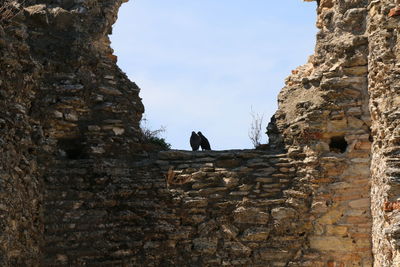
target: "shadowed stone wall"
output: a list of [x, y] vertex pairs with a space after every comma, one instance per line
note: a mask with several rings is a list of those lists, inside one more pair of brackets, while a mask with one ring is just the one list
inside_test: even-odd
[[[116, 58], [112, 54], [107, 35], [116, 19], [117, 11], [123, 1], [38, 1], [28, 0], [22, 5], [17, 2], [1, 1], [1, 7], [6, 3], [8, 8], [1, 9], [0, 38], [0, 180], [0, 266], [37, 266], [42, 259], [43, 235], [43, 194], [48, 184], [43, 183], [60, 161], [64, 161], [102, 157], [104, 153], [113, 158], [123, 157], [127, 158], [143, 153], [139, 123], [143, 109], [138, 93], [140, 89], [126, 77], [115, 64]], [[13, 16], [5, 17], [6, 13]]]
[[0, 147], [0, 266], [25, 266], [38, 264], [41, 255], [40, 248], [43, 237], [43, 224], [40, 213], [42, 202], [42, 193], [43, 187], [39, 173], [38, 158], [42, 150], [39, 146], [42, 136], [40, 123], [30, 117], [29, 113], [41, 73], [41, 67], [33, 61], [30, 54], [29, 48], [26, 44], [27, 34], [26, 26], [20, 20], [16, 20], [5, 28], [0, 25]]
[[299, 191], [295, 175], [299, 163], [289, 159], [286, 154], [278, 154], [265, 151], [243, 150], [245, 151], [197, 152], [171, 151], [161, 152], [152, 159], [138, 161], [104, 160], [89, 160], [63, 161], [46, 177], [45, 250], [45, 265], [69, 266], [73, 265], [126, 264], [130, 266], [219, 266], [223, 265], [272, 266], [294, 266], [306, 242], [306, 233], [310, 227], [309, 218], [303, 214], [307, 211], [309, 195]]
[[15, 5], [11, 8], [17, 16], [0, 24], [0, 199], [0, 266], [81, 266], [85, 265], [170, 266], [373, 266], [395, 266], [399, 264], [399, 234], [397, 103], [397, 35], [400, 10], [396, 1], [336, 0], [319, 0], [317, 24], [319, 30], [315, 52], [306, 64], [293, 71], [279, 97], [279, 107], [268, 128], [271, 143], [267, 151], [151, 152], [142, 140], [139, 123], [143, 109], [138, 88], [118, 68], [107, 38], [122, 1], [29, 0], [22, 6]]

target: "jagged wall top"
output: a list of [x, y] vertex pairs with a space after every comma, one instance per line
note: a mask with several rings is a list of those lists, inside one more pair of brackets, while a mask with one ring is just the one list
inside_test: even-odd
[[[43, 121], [43, 129], [47, 137], [58, 142], [61, 154], [74, 154], [73, 157], [88, 157], [106, 154], [115, 157], [122, 152], [133, 154], [141, 149], [139, 144], [141, 136], [139, 128], [139, 122], [144, 109], [140, 99], [138, 86], [130, 81], [126, 76], [116, 65], [116, 58], [112, 53], [108, 36], [111, 32], [112, 26], [116, 20], [119, 7], [125, 1], [72, 1], [27, 1], [20, 19], [27, 26], [26, 37], [34, 60], [43, 66], [42, 77], [33, 106], [32, 115]], [[66, 151], [66, 147], [73, 147], [72, 151]]]

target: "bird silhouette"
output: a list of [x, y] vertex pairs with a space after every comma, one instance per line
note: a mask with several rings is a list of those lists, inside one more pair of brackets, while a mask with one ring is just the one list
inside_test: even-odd
[[199, 131], [197, 134], [198, 134], [198, 135], [201, 139], [200, 145], [203, 151], [204, 150], [211, 150], [210, 144], [207, 138]]
[[201, 143], [201, 139], [202, 140], [200, 136], [198, 135], [197, 135], [193, 130], [190, 138], [190, 144], [192, 148], [193, 151], [197, 151], [198, 150]]

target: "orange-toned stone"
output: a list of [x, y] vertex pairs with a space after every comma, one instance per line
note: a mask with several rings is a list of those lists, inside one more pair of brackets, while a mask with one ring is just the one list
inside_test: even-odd
[[400, 210], [400, 202], [398, 201], [396, 202], [385, 202], [384, 205], [384, 211], [389, 212], [393, 211], [394, 210]]
[[340, 263], [333, 261], [328, 261], [327, 263], [327, 267], [343, 267], [345, 266], [344, 263]]
[[388, 16], [390, 17], [399, 16], [400, 14], [400, 7], [394, 7], [396, 8], [392, 8], [389, 13]]
[[118, 57], [117, 56], [112, 54], [108, 54], [107, 57], [114, 62], [117, 62]]

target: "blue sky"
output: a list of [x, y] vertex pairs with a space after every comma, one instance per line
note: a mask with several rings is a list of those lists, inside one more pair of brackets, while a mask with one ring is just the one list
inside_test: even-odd
[[[277, 1], [263, 0], [132, 0], [121, 7], [117, 21], [110, 36], [114, 53], [118, 58], [118, 65], [141, 89], [140, 95], [145, 106], [145, 113], [148, 123], [147, 127], [155, 130], [165, 125], [166, 131], [162, 136], [176, 149], [190, 149], [189, 138], [192, 131], [201, 131], [209, 140], [214, 150], [252, 148], [252, 144], [248, 136], [251, 120], [251, 110], [259, 114], [264, 114], [264, 129], [277, 108], [277, 95], [284, 84], [284, 80], [296, 67], [305, 63], [314, 50], [316, 30], [315, 26], [316, 2], [306, 3], [300, 0], [281, 0]], [[263, 134], [262, 144], [267, 142], [267, 136]]]

